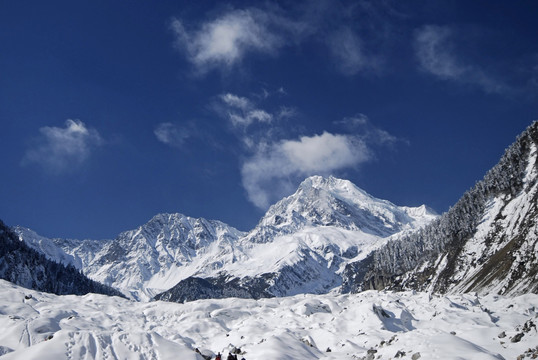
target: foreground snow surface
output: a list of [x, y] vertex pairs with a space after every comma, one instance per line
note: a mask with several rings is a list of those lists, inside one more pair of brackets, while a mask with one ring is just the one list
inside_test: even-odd
[[[28, 290], [0, 280], [0, 355], [5, 359], [203, 359], [192, 350], [197, 347], [202, 353], [221, 352], [226, 356], [234, 346], [243, 350], [245, 359], [367, 359], [369, 349], [371, 359], [395, 359], [398, 352], [408, 359], [514, 359], [528, 349], [538, 346], [538, 338], [535, 327], [529, 327], [531, 321], [537, 324], [538, 295], [526, 295], [514, 298], [494, 296], [478, 297], [474, 295], [434, 296], [424, 293], [390, 293], [371, 291], [350, 295], [300, 295], [291, 297], [255, 300], [237, 299], [205, 300], [182, 304], [160, 302], [140, 303], [118, 298], [91, 294], [84, 296], [58, 296]], [[510, 341], [518, 334], [524, 334], [519, 342]], [[527, 331], [522, 330], [527, 322]]]

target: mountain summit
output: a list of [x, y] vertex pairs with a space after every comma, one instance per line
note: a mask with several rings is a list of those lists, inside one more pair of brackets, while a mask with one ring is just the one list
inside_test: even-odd
[[332, 177], [313, 176], [304, 180], [293, 195], [287, 197], [270, 207], [255, 229], [251, 231], [247, 237], [252, 241], [259, 242], [265, 242], [277, 235], [289, 234], [307, 226], [332, 226], [348, 230], [359, 230], [368, 234], [380, 237], [386, 237], [401, 231], [413, 229], [426, 223], [436, 217], [435, 212], [424, 205], [417, 207], [400, 207], [386, 200], [380, 200], [370, 195], [349, 181]]
[[302, 182], [295, 193], [283, 199], [271, 207], [255, 228], [237, 242], [238, 261], [226, 264], [212, 276], [203, 278], [196, 276], [180, 281], [175, 287], [156, 298], [165, 300], [178, 301], [231, 296], [246, 297], [286, 296], [301, 293], [325, 293], [339, 288], [342, 283], [342, 271], [348, 262], [363, 258], [387, 241], [419, 228], [434, 219], [436, 215], [425, 206], [413, 208], [396, 206], [388, 201], [375, 198], [348, 181], [330, 177], [312, 176]]

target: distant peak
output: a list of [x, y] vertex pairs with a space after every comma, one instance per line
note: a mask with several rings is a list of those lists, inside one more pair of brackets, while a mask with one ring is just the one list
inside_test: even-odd
[[306, 178], [301, 184], [300, 183], [298, 190], [307, 193], [313, 189], [317, 189], [324, 190], [336, 196], [346, 198], [351, 196], [351, 197], [365, 201], [373, 200], [375, 198], [362, 189], [358, 187], [350, 181], [338, 178], [331, 175], [326, 177], [317, 175]]
[[327, 176], [315, 175], [307, 178], [301, 183], [299, 187], [304, 189], [305, 188], [329, 188], [350, 186], [357, 187], [350, 182], [350, 181], [337, 178], [331, 175]]

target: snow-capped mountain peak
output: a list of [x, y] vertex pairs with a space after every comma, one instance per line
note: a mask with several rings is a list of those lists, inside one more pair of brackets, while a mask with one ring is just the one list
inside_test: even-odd
[[93, 279], [121, 290], [132, 298], [140, 300], [148, 300], [155, 294], [171, 287], [183, 278], [221, 267], [227, 261], [232, 261], [235, 255], [234, 244], [244, 233], [219, 221], [190, 217], [177, 213], [172, 214], [162, 213], [155, 216], [146, 223], [135, 229], [123, 232], [112, 240], [86, 240], [50, 239], [40, 236], [31, 230], [20, 227], [14, 228], [15, 232], [33, 248], [43, 253], [52, 260], [73, 265], [82, 270]]
[[193, 218], [180, 214], [159, 214], [135, 229], [123, 232], [112, 240], [85, 240], [47, 239], [20, 227], [17, 231], [19, 236], [54, 260], [72, 264], [95, 280], [115, 287], [134, 299], [147, 300], [181, 282], [195, 283], [200, 279], [213, 279], [218, 286], [239, 280], [229, 294], [233, 296], [241, 295], [235, 291], [253, 283], [259, 290], [251, 292], [251, 296], [281, 295], [301, 292], [326, 292], [340, 285], [342, 265], [351, 259], [364, 256], [402, 231], [414, 229], [436, 217], [425, 207], [399, 207], [386, 200], [377, 199], [348, 181], [330, 177], [313, 176], [304, 180], [295, 193], [272, 206], [255, 229], [246, 234], [219, 221]]
[[388, 201], [375, 198], [349, 181], [333, 177], [311, 176], [303, 181], [296, 192], [271, 206], [256, 228], [249, 233], [249, 237], [252, 241], [261, 242], [280, 234], [288, 234], [309, 226], [334, 226], [349, 230], [358, 230], [376, 236], [385, 237], [407, 229], [412, 229], [421, 226], [435, 218], [436, 214], [424, 205], [417, 208], [411, 207], [399, 207]]

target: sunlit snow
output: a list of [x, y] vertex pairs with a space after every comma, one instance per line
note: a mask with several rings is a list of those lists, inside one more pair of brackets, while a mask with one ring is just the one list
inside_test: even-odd
[[[57, 296], [25, 289], [0, 280], [0, 353], [3, 359], [204, 359], [193, 350], [198, 348], [201, 353], [214, 355], [219, 351], [225, 356], [236, 347], [244, 359], [394, 359], [396, 355], [405, 353], [407, 359], [513, 359], [536, 345], [536, 328], [531, 325], [537, 319], [538, 295], [533, 294], [510, 298], [495, 296], [478, 297], [472, 294], [445, 296], [408, 292], [398, 293], [370, 291], [349, 295], [299, 295], [290, 297], [254, 300], [242, 299], [202, 300], [182, 304], [162, 302], [139, 303], [119, 298], [90, 294], [83, 296]], [[513, 342], [517, 334], [524, 334], [518, 342]]]

